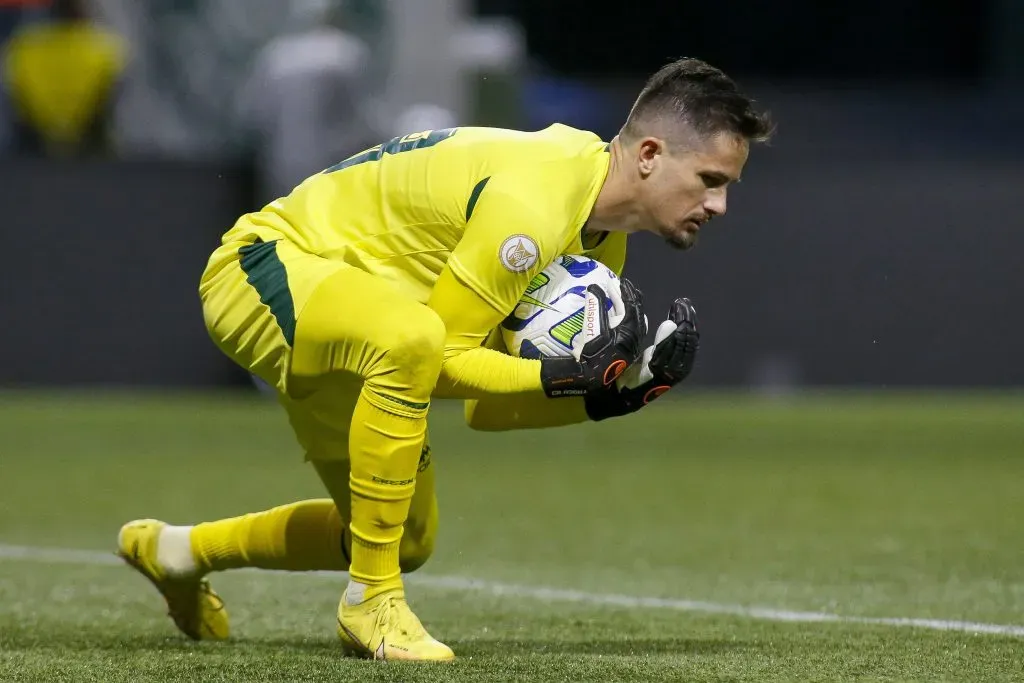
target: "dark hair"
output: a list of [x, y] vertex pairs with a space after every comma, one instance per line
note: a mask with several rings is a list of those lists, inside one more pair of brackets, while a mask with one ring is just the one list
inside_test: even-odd
[[739, 92], [735, 82], [720, 70], [698, 59], [684, 58], [668, 64], [652, 75], [643, 88], [622, 130], [623, 138], [634, 140], [646, 134], [643, 130], [647, 124], [657, 119], [673, 119], [687, 123], [702, 137], [709, 137], [724, 132], [733, 133], [751, 141], [766, 142], [773, 132], [773, 125], [767, 113], [758, 112], [750, 98]]
[[65, 20], [86, 20], [90, 17], [84, 5], [81, 0], [54, 0], [51, 7], [51, 12], [54, 18]]

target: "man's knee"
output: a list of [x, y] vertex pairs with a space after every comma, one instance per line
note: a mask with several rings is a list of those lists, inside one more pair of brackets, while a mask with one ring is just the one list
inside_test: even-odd
[[316, 378], [345, 370], [367, 381], [377, 390], [428, 392], [432, 390], [442, 362], [446, 331], [440, 317], [428, 307], [410, 299], [394, 297], [382, 298], [377, 307], [351, 306], [352, 311], [341, 310], [336, 302], [344, 297], [337, 291], [351, 274], [346, 271], [324, 282], [314, 293], [298, 318], [291, 360], [291, 378]]
[[425, 306], [418, 306], [410, 310], [410, 315], [399, 325], [390, 327], [379, 334], [375, 343], [380, 352], [379, 357], [368, 370], [366, 377], [369, 386], [378, 393], [391, 394], [407, 397], [412, 394], [420, 400], [426, 400], [432, 391], [439, 375], [443, 358], [446, 331], [443, 323], [436, 313]]
[[399, 558], [400, 568], [403, 573], [410, 573], [422, 567], [432, 555], [434, 547], [434, 540], [432, 537], [418, 541], [406, 541], [404, 536], [400, 546], [400, 554]]
[[410, 312], [408, 319], [404, 321], [401, 327], [389, 331], [384, 346], [385, 353], [395, 365], [401, 367], [440, 366], [443, 355], [446, 332], [445, 326], [439, 316], [431, 309], [425, 306], [418, 306]]
[[399, 560], [401, 571], [407, 573], [414, 571], [424, 565], [433, 553], [435, 544], [437, 525], [437, 517], [436, 506], [432, 506], [429, 514], [426, 519], [419, 520], [411, 518], [406, 522], [400, 545]]

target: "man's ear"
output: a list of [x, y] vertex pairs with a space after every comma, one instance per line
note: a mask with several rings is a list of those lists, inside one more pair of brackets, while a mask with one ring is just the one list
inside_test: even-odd
[[664, 151], [664, 141], [658, 138], [652, 137], [645, 137], [638, 142], [637, 155], [638, 169], [642, 177], [648, 177], [660, 162], [660, 158]]

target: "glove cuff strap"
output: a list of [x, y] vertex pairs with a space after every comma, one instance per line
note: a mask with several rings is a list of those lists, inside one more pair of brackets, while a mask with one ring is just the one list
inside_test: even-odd
[[541, 363], [541, 382], [545, 393], [548, 398], [556, 398], [586, 395], [586, 389], [585, 380], [580, 363], [573, 358], [542, 358]]

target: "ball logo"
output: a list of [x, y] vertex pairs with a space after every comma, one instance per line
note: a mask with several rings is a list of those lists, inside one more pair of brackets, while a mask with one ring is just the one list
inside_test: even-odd
[[600, 334], [598, 316], [598, 308], [599, 300], [594, 296], [588, 293], [586, 300], [585, 329], [585, 338], [589, 340], [594, 338]]
[[539, 249], [535, 241], [526, 235], [518, 234], [509, 237], [502, 244], [499, 250], [499, 259], [504, 267], [511, 272], [518, 273], [525, 272], [535, 265], [538, 259]]

